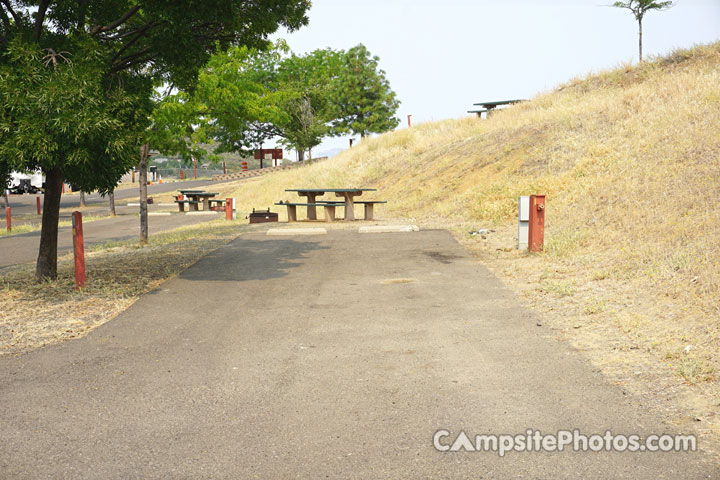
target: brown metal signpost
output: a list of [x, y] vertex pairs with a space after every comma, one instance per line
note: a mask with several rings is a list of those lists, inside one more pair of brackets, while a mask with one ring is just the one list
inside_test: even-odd
[[72, 215], [72, 228], [73, 238], [74, 256], [75, 278], [76, 290], [78, 290], [85, 286], [86, 278], [84, 254], [84, 244], [82, 222], [82, 216], [81, 212], [75, 211]]
[[230, 221], [231, 220], [233, 219], [232, 208], [233, 199], [231, 198], [226, 198], [225, 202], [225, 206], [226, 220]]
[[281, 160], [283, 157], [283, 149], [266, 149], [262, 148], [255, 151], [254, 157], [256, 160], [260, 160], [260, 168], [262, 169], [264, 166], [263, 161], [266, 155], [271, 155], [273, 160]]
[[545, 208], [546, 199], [545, 195], [530, 195], [528, 247], [531, 252], [538, 252], [543, 250], [544, 240]]

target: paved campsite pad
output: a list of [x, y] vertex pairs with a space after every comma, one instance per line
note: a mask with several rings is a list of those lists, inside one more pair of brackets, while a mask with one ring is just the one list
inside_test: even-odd
[[717, 478], [719, 470], [704, 463], [701, 454], [559, 453], [510, 453], [503, 459], [492, 453], [438, 453], [432, 447], [433, 433], [442, 428], [470, 433], [524, 433], [529, 427], [547, 432], [577, 428], [586, 433], [647, 433], [670, 431], [616, 387], [611, 386], [575, 352], [553, 339], [491, 274], [463, 251], [446, 231], [422, 231], [397, 239], [397, 234], [362, 235], [348, 231], [331, 231], [325, 236], [271, 238], [260, 233], [245, 235], [211, 254], [85, 338], [14, 357], [0, 358], [0, 470], [6, 478], [475, 478]]

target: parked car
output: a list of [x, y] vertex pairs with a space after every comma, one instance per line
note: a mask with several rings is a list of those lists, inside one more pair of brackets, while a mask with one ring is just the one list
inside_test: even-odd
[[44, 192], [44, 188], [45, 178], [40, 170], [31, 173], [11, 172], [10, 179], [10, 183], [8, 189], [11, 194], [24, 194], [22, 193], [33, 194]]

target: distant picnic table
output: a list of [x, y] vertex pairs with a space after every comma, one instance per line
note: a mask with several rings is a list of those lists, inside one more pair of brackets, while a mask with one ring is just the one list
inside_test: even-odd
[[473, 105], [482, 107], [480, 109], [472, 110], [468, 111], [468, 113], [475, 113], [479, 117], [481, 117], [483, 113], [489, 114], [490, 113], [499, 106], [510, 105], [522, 102], [526, 100], [520, 99], [516, 99], [514, 100], [492, 101], [486, 102], [474, 103]]
[[189, 210], [194, 211], [199, 211], [199, 205], [202, 204], [204, 212], [212, 210], [211, 205], [212, 202], [218, 203], [223, 201], [217, 200], [212, 200], [218, 193], [207, 192], [200, 190], [179, 190], [179, 191], [183, 198], [179, 198], [174, 201], [179, 204], [178, 205], [180, 212], [185, 212], [184, 205], [188, 205]]
[[[345, 206], [345, 210], [344, 219], [350, 221], [355, 219], [354, 214], [354, 205], [359, 202], [365, 206], [365, 220], [373, 220], [373, 208], [375, 204], [388, 203], [384, 201], [373, 200], [357, 202], [354, 197], [362, 196], [363, 192], [376, 191], [376, 189], [368, 188], [304, 188], [300, 189], [286, 189], [285, 192], [297, 192], [298, 196], [306, 197], [307, 201], [303, 203], [281, 202], [276, 203], [276, 205], [285, 205], [288, 209], [288, 221], [297, 221], [296, 206], [307, 206], [307, 219], [316, 221], [317, 217], [316, 207], [320, 206], [325, 208], [325, 216], [327, 221], [333, 221], [335, 217], [335, 208], [338, 206]], [[336, 197], [343, 198], [343, 201], [330, 201], [316, 200], [327, 193], [334, 193]]]

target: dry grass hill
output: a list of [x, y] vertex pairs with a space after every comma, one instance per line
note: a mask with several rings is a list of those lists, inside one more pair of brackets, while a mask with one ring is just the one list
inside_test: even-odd
[[[692, 428], [715, 444], [720, 435], [720, 206], [720, 42], [683, 51], [645, 63], [572, 80], [556, 90], [497, 113], [487, 120], [468, 118], [423, 124], [368, 140], [333, 159], [239, 184], [234, 194], [242, 206], [262, 208], [291, 197], [284, 188], [361, 186], [378, 188], [376, 197], [391, 202], [378, 212], [380, 217], [417, 222], [421, 227], [447, 227], [536, 310], [540, 323], [580, 348], [617, 383], [663, 411], [672, 422]], [[548, 195], [546, 249], [541, 255], [512, 252], [517, 196], [543, 192]], [[466, 232], [478, 226], [494, 230], [486, 238], [470, 237]]]

